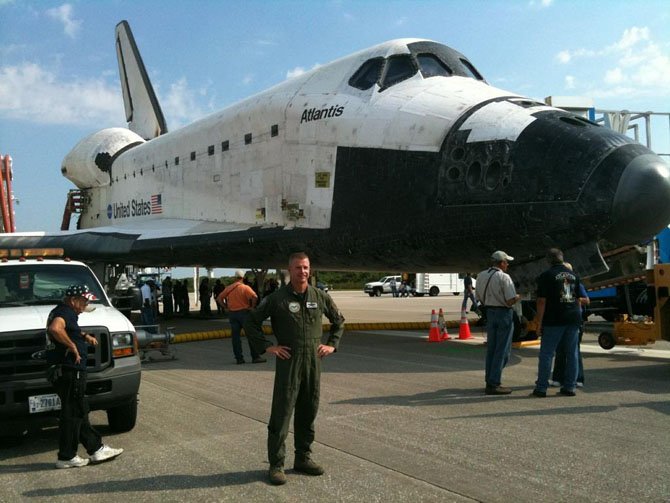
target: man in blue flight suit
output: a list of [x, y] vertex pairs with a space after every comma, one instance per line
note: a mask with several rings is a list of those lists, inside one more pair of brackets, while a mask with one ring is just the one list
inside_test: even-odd
[[[287, 483], [284, 471], [285, 445], [291, 418], [295, 408], [294, 433], [295, 454], [294, 471], [311, 475], [322, 475], [325, 470], [311, 459], [311, 445], [315, 437], [314, 424], [318, 408], [319, 398], [321, 359], [335, 352], [344, 329], [344, 318], [330, 296], [326, 293], [309, 285], [310, 265], [308, 256], [303, 253], [294, 253], [289, 258], [290, 283], [264, 299], [256, 309], [249, 314], [244, 326], [245, 332], [250, 342], [259, 354], [266, 352], [276, 356], [276, 370], [271, 415], [268, 427], [268, 457], [270, 465], [269, 476], [271, 484], [280, 485]], [[276, 345], [262, 333], [262, 322], [270, 316], [274, 335], [277, 339]], [[326, 344], [321, 343], [323, 314], [331, 321], [330, 333]]]

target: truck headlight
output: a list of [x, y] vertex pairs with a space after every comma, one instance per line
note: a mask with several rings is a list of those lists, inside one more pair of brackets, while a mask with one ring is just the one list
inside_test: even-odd
[[126, 332], [122, 333], [111, 333], [112, 341], [112, 351], [114, 359], [136, 355], [138, 351], [137, 344], [137, 340], [134, 333], [130, 332]]

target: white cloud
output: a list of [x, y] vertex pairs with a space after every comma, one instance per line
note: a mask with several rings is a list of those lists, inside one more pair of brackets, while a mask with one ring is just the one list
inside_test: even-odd
[[566, 50], [562, 51], [560, 51], [556, 56], [557, 61], [561, 63], [565, 64], [569, 63], [572, 58], [570, 51]]
[[403, 17], [398, 19], [394, 23], [396, 27], [398, 27], [403, 26], [407, 21], [407, 17]]
[[572, 90], [570, 89], [575, 89], [576, 85], [575, 84], [575, 77], [571, 75], [566, 75], [564, 81], [565, 79], [565, 89]]
[[670, 54], [655, 42], [648, 27], [639, 27], [635, 26], [625, 30], [616, 42], [598, 49], [581, 48], [561, 51], [556, 55], [556, 60], [562, 64], [572, 64], [573, 72], [579, 60], [589, 58], [595, 60], [584, 68], [583, 72], [595, 70], [600, 72], [598, 79], [582, 77], [581, 82], [593, 81], [593, 87], [587, 91], [594, 97], [609, 97], [626, 96], [631, 98], [639, 96], [670, 96]]
[[56, 75], [33, 63], [24, 63], [17, 66], [8, 66], [0, 67], [0, 116], [44, 124], [63, 124], [90, 125], [105, 124], [112, 126], [125, 124], [122, 99], [119, 88], [101, 79], [77, 80], [70, 82], [59, 81]]
[[620, 84], [624, 79], [623, 71], [618, 67], [607, 71], [604, 78], [604, 82], [611, 85]]
[[646, 27], [638, 28], [640, 27], [634, 27], [625, 30], [620, 40], [614, 44], [614, 48], [620, 50], [624, 50], [630, 48], [635, 45], [640, 41], [649, 40], [649, 29]]
[[[102, 78], [65, 82], [53, 73], [33, 63], [25, 63], [21, 65], [0, 67], [0, 118], [26, 121], [39, 124], [50, 124], [73, 125], [87, 127], [103, 127], [126, 126], [122, 95], [114, 75], [113, 83]], [[208, 88], [190, 89], [187, 79], [183, 78], [169, 86], [167, 93], [162, 95], [159, 85], [155, 87], [163, 111], [170, 129], [175, 129], [200, 118], [212, 111], [213, 103], [202, 104], [208, 97]]]
[[247, 74], [243, 77], [242, 82], [246, 87], [246, 85], [250, 85], [254, 80], [254, 76], [251, 74]]
[[302, 75], [307, 72], [306, 71], [303, 67], [299, 66], [287, 71], [286, 75], [286, 79], [291, 79], [298, 76]]
[[548, 7], [552, 5], [553, 1], [554, 0], [530, 0], [529, 5], [531, 7], [547, 8]]
[[47, 15], [63, 24], [65, 33], [71, 38], [75, 38], [80, 29], [82, 24], [82, 20], [76, 20], [72, 18], [73, 13], [73, 9], [72, 5], [67, 3], [58, 7], [50, 9], [46, 11]]
[[307, 70], [303, 67], [299, 66], [291, 70], [288, 70], [286, 74], [286, 79], [290, 79], [304, 74], [321, 66], [323, 66], [319, 63], [315, 63], [309, 70]]
[[166, 95], [163, 95], [157, 90], [159, 102], [163, 111], [166, 116], [166, 121], [170, 130], [176, 129], [203, 117], [212, 111], [204, 108], [200, 105], [199, 95], [203, 97], [207, 95], [207, 90], [202, 88], [196, 91], [190, 88], [186, 78], [183, 77], [176, 82], [170, 85], [169, 90]]

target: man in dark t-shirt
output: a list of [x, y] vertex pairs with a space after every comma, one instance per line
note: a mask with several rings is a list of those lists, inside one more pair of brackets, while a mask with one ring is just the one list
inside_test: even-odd
[[575, 396], [575, 391], [578, 368], [578, 337], [581, 318], [580, 280], [578, 276], [570, 269], [564, 265], [563, 254], [559, 249], [553, 248], [548, 251], [547, 258], [551, 266], [548, 270], [541, 274], [538, 279], [537, 302], [537, 314], [540, 327], [538, 331], [541, 336], [541, 344], [536, 385], [532, 395], [545, 398], [554, 355], [559, 344], [566, 348], [566, 366], [564, 379], [559, 393], [566, 396]]
[[[51, 381], [61, 401], [61, 408], [59, 424], [59, 448], [56, 468], [70, 468], [86, 466], [89, 462], [96, 463], [112, 459], [122, 453], [124, 449], [116, 449], [103, 444], [101, 436], [91, 425], [88, 418], [89, 406], [85, 395], [88, 345], [98, 345], [97, 339], [81, 330], [78, 324], [78, 315], [85, 311], [92, 295], [86, 285], [72, 285], [66, 289], [64, 300], [49, 313], [47, 324], [48, 343], [47, 350], [47, 363], [51, 365]], [[86, 449], [91, 458], [83, 458], [77, 455], [79, 441]]]

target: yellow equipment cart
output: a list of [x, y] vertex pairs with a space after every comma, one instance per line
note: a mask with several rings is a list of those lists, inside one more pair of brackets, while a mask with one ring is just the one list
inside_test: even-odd
[[670, 264], [657, 264], [653, 270], [647, 272], [647, 282], [649, 286], [653, 286], [655, 300], [654, 315], [652, 320], [647, 317], [630, 317], [626, 315], [614, 322], [613, 332], [603, 332], [599, 335], [598, 342], [603, 349], [611, 349], [616, 345], [643, 345], [652, 344], [659, 339], [670, 340], [670, 301], [669, 297], [670, 283]]

